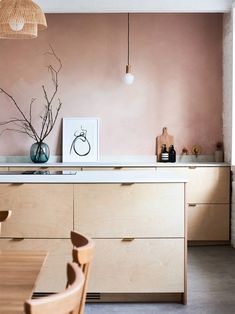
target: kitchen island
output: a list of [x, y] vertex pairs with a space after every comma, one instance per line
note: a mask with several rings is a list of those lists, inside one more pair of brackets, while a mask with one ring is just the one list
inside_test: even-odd
[[89, 171], [67, 172], [60, 174], [33, 174], [5, 173], [0, 175], [0, 210], [12, 209], [12, 216], [2, 227], [1, 244], [0, 248], [6, 250], [26, 250], [33, 249], [50, 251], [48, 259], [36, 288], [39, 293], [48, 293], [62, 290], [65, 284], [65, 277], [62, 276], [65, 263], [71, 260], [70, 230], [75, 230], [93, 238], [96, 244], [94, 261], [92, 265], [91, 276], [88, 291], [88, 299], [95, 302], [122, 301], [176, 301], [186, 303], [187, 281], [187, 262], [185, 198], [185, 185], [188, 178], [168, 172], [147, 171], [117, 171]]

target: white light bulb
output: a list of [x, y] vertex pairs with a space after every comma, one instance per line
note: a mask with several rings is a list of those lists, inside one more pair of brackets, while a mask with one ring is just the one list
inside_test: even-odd
[[22, 30], [24, 26], [24, 22], [25, 22], [23, 17], [18, 17], [16, 18], [12, 18], [9, 23], [9, 25], [12, 30], [17, 32]]
[[134, 81], [134, 75], [131, 73], [126, 73], [123, 78], [124, 82], [128, 85], [131, 85]]

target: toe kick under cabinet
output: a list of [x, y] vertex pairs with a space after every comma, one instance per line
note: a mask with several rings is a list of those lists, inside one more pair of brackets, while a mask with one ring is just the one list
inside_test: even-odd
[[[176, 295], [183, 298], [186, 287], [185, 264], [185, 223], [184, 184], [178, 183], [157, 184], [151, 183], [144, 184], [137, 183], [133, 184], [82, 184], [74, 186], [74, 229], [95, 239], [96, 247], [94, 259], [92, 265], [90, 281], [88, 290], [90, 295], [105, 301], [119, 301], [117, 294], [126, 294], [129, 301], [134, 294], [144, 294], [149, 296], [153, 293], [153, 298], [162, 293]], [[112, 294], [116, 294], [115, 298], [109, 298]], [[123, 301], [123, 295], [119, 298]]]

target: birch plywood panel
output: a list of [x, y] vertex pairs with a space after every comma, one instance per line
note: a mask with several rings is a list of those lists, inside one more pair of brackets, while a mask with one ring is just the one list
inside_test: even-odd
[[229, 204], [195, 204], [195, 206], [188, 206], [188, 240], [199, 241], [204, 241], [229, 240]]
[[81, 169], [81, 167], [77, 168], [79, 167], [11, 167], [10, 166], [9, 171], [41, 171], [73, 171], [80, 171]]
[[118, 293], [137, 293], [184, 292], [184, 239], [136, 239], [131, 242], [124, 242], [119, 239], [95, 239], [96, 247], [95, 254], [91, 269], [90, 281], [88, 289], [89, 292]]
[[159, 184], [155, 184], [78, 184], [74, 186], [74, 203], [75, 225], [75, 230], [95, 238], [120, 237], [184, 237], [184, 183], [175, 183]]
[[18, 171], [16, 172], [21, 171], [21, 172], [28, 171], [44, 171], [45, 169], [45, 171], [49, 168], [37, 167], [9, 167], [9, 171]]
[[2, 236], [7, 237], [53, 238], [69, 238], [69, 234], [73, 227], [73, 186], [68, 184], [0, 184], [0, 209], [12, 209], [12, 214], [9, 220], [4, 223], [2, 227]]
[[85, 171], [113, 171], [111, 170], [120, 171], [128, 171], [133, 170], [138, 171], [142, 170], [147, 171], [149, 170], [152, 171], [156, 170], [156, 167], [128, 167], [129, 166], [125, 167], [93, 167], [83, 167], [82, 170]]
[[189, 182], [187, 185], [187, 201], [190, 203], [229, 203], [230, 191], [230, 167], [197, 167], [194, 169], [189, 169], [188, 173], [189, 177]]

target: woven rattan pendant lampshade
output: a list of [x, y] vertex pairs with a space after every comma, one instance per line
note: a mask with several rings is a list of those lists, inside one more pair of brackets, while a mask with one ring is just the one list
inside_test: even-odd
[[0, 39], [32, 39], [37, 37], [38, 35], [38, 31], [37, 24], [24, 24], [24, 26], [22, 30], [18, 31], [17, 32], [12, 30], [9, 25], [10, 24], [2, 24], [0, 27]]
[[38, 31], [47, 28], [46, 18], [39, 6], [30, 0], [2, 0], [0, 3], [0, 38], [17, 39], [29, 39], [37, 37]]

